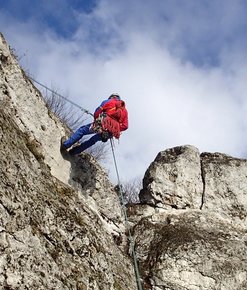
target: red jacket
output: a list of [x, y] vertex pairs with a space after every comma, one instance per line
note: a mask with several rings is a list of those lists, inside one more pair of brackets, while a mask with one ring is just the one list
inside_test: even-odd
[[118, 122], [120, 126], [120, 131], [123, 131], [128, 129], [128, 114], [127, 110], [125, 106], [125, 102], [121, 100], [113, 99], [110, 99], [103, 101], [100, 106], [96, 109], [94, 114], [94, 118], [97, 119], [99, 115], [103, 112], [104, 112], [109, 116], [117, 121], [119, 121]]

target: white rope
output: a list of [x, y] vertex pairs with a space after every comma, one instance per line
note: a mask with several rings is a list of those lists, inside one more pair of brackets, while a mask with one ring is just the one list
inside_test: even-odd
[[43, 84], [42, 84], [36, 80], [29, 76], [28, 77], [29, 79], [41, 86], [52, 93], [64, 99], [68, 102], [77, 107], [82, 111], [85, 113], [90, 115], [92, 116], [94, 115], [87, 110], [80, 106], [74, 102], [65, 97], [53, 90], [49, 88]]
[[127, 214], [126, 208], [124, 204], [124, 198], [122, 188], [122, 184], [121, 186], [120, 179], [117, 164], [114, 150], [112, 137], [110, 140], [111, 144], [112, 151], [114, 162], [115, 167], [117, 176], [118, 184], [120, 195], [121, 200], [120, 201], [122, 208], [124, 216], [126, 227], [128, 231], [129, 240], [130, 242], [130, 246], [132, 253], [133, 260], [134, 266], [135, 275], [136, 279], [137, 287], [138, 290], [143, 290], [141, 282], [140, 273], [137, 260], [135, 249], [135, 245], [134, 240], [131, 233], [128, 219]]

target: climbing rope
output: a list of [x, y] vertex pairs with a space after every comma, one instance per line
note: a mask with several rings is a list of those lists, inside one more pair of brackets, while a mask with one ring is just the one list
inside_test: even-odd
[[125, 223], [126, 227], [128, 231], [129, 240], [131, 249], [134, 266], [134, 268], [136, 280], [138, 290], [142, 290], [143, 289], [142, 287], [140, 275], [135, 248], [135, 245], [134, 240], [131, 233], [128, 219], [127, 214], [126, 208], [124, 204], [124, 197], [121, 184], [120, 181], [119, 173], [116, 160], [114, 149], [113, 142], [112, 138], [110, 138], [111, 146], [114, 162], [116, 172], [120, 196], [120, 202], [122, 207]]
[[60, 94], [49, 88], [43, 84], [42, 84], [36, 80], [29, 76], [28, 77], [28, 78], [42, 87], [54, 94], [65, 100], [78, 108], [85, 113], [90, 115], [92, 116], [94, 115], [87, 110], [83, 108], [74, 102], [65, 97]]

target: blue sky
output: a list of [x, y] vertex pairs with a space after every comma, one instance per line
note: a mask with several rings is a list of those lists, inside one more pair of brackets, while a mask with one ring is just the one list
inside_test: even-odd
[[159, 151], [175, 146], [189, 144], [196, 146], [200, 151], [221, 152], [237, 157], [246, 157], [247, 139], [247, 100], [246, 96], [247, 86], [246, 78], [247, 56], [247, 2], [242, 0], [216, 0], [212, 1], [184, 0], [117, 0], [74, 1], [70, 0], [31, 1], [23, 0], [0, 0], [0, 30], [19, 56], [22, 66], [39, 81], [49, 86], [56, 86], [61, 93], [68, 95], [72, 100], [91, 111], [105, 98], [113, 92], [118, 92], [126, 102], [129, 109], [130, 129], [121, 136], [120, 144], [116, 144], [116, 151], [122, 178], [127, 179], [137, 176], [142, 176]]
[[53, 31], [61, 37], [69, 38], [76, 31], [78, 24], [76, 16], [79, 13], [90, 13], [94, 8], [97, 2], [93, 0], [89, 1], [77, 1], [73, 0], [69, 1], [54, 0], [50, 1], [44, 0], [32, 0], [34, 1], [26, 0], [11, 0], [5, 1], [0, 1], [0, 6], [3, 13], [7, 16], [13, 17], [18, 21], [22, 22], [33, 21], [35, 25], [40, 26], [40, 29], [49, 29]]

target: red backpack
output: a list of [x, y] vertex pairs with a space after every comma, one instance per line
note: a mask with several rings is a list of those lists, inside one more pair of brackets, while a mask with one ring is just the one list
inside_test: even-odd
[[119, 122], [121, 119], [122, 111], [125, 105], [124, 101], [119, 100], [115, 99], [112, 99], [106, 103], [101, 107], [102, 111], [101, 115], [100, 116], [100, 120], [97, 118], [94, 125], [95, 129], [99, 120], [100, 124], [100, 128], [104, 130], [102, 131], [108, 132], [113, 136], [118, 139], [119, 139], [121, 130], [120, 131], [120, 126]]
[[107, 131], [108, 132], [114, 137], [117, 139], [119, 139], [120, 135], [120, 126], [118, 122], [114, 119], [108, 115], [104, 117], [103, 118], [101, 123], [103, 131]]

